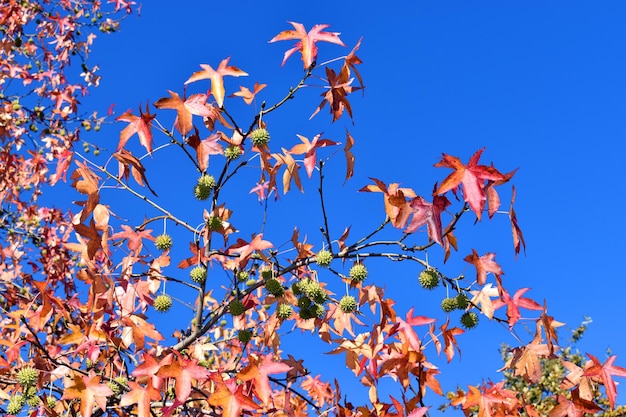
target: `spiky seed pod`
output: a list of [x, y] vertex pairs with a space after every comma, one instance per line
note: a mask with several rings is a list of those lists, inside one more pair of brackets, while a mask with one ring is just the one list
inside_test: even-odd
[[298, 306], [302, 309], [306, 309], [310, 306], [312, 302], [311, 301], [308, 297], [304, 296], [300, 296], [298, 299]]
[[41, 403], [41, 400], [39, 396], [35, 395], [33, 396], [28, 398], [26, 401], [29, 407], [35, 408], [36, 407]]
[[317, 302], [322, 303], [326, 300], [327, 296], [326, 292], [321, 288], [320, 284], [316, 281], [312, 281], [307, 282], [303, 289], [306, 296], [311, 300]]
[[200, 360], [199, 362], [198, 360], [198, 365], [205, 368], [209, 369], [211, 365], [211, 363], [207, 360]]
[[162, 295], [157, 296], [154, 301], [154, 307], [157, 312], [165, 313], [166, 312], [172, 307], [172, 301], [171, 297], [165, 294], [160, 294]]
[[331, 263], [333, 259], [333, 256], [331, 252], [327, 250], [323, 249], [316, 254], [316, 263], [321, 267], [328, 267]]
[[242, 150], [240, 146], [233, 145], [229, 145], [224, 151], [224, 154], [226, 158], [230, 160], [234, 160], [240, 157], [242, 153]]
[[430, 269], [426, 269], [421, 271], [419, 277], [419, 282], [422, 287], [429, 290], [433, 289], [437, 287], [439, 283], [439, 276], [435, 270]]
[[285, 291], [282, 285], [278, 280], [274, 278], [270, 278], [270, 279], [266, 281], [265, 287], [268, 293], [278, 297], [283, 296]]
[[326, 310], [323, 305], [315, 303], [310, 307], [311, 313], [314, 317], [318, 318], [322, 318], [326, 314]]
[[456, 298], [457, 309], [463, 310], [467, 308], [469, 304], [469, 300], [467, 296], [463, 293], [459, 293], [455, 298]]
[[289, 319], [293, 313], [293, 309], [291, 305], [283, 303], [278, 305], [277, 310], [277, 317], [281, 320]]
[[252, 278], [251, 278], [247, 280], [245, 284], [247, 286], [251, 286], [255, 284], [256, 284], [256, 280]]
[[122, 393], [123, 391], [122, 386], [121, 388], [120, 384], [124, 385], [128, 382], [126, 377], [122, 376], [119, 376], [114, 378], [114, 380], [108, 382], [107, 385], [113, 392], [114, 395], [118, 395]]
[[306, 309], [302, 309], [299, 311], [299, 315], [302, 320], [307, 320], [313, 318], [314, 316], [311, 310], [312, 309], [307, 308]]
[[29, 386], [34, 384], [37, 380], [38, 375], [39, 371], [34, 368], [30, 367], [26, 367], [17, 372], [17, 377], [18, 381], [21, 385], [25, 386]]
[[461, 317], [461, 323], [465, 328], [470, 329], [476, 327], [478, 323], [479, 319], [478, 315], [474, 312], [473, 311], [469, 311], [464, 313]]
[[22, 394], [18, 394], [11, 397], [7, 406], [6, 410], [7, 414], [17, 415], [21, 411], [24, 406], [26, 401]]
[[301, 295], [303, 291], [302, 292], [301, 282], [299, 281], [295, 281], [291, 286], [291, 290], [294, 295], [297, 296]]
[[158, 236], [157, 236], [155, 240], [155, 245], [158, 250], [163, 251], [169, 250], [172, 247], [173, 241], [170, 235], [166, 234], [162, 234]]
[[457, 307], [456, 297], [445, 297], [441, 302], [441, 308], [446, 312], [450, 312], [456, 309]]
[[238, 280], [243, 282], [248, 280], [250, 275], [248, 271], [239, 271], [236, 276]]
[[272, 278], [274, 274], [272, 269], [273, 268], [265, 266], [267, 267], [263, 267], [260, 272], [261, 273], [261, 277], [266, 280]]
[[262, 128], [257, 128], [250, 133], [249, 137], [254, 145], [257, 146], [261, 146], [266, 144], [269, 142], [270, 138], [269, 132], [266, 129]]
[[345, 313], [350, 313], [355, 311], [357, 306], [357, 303], [355, 297], [348, 295], [344, 295], [341, 299], [339, 303], [339, 306], [341, 310]]
[[214, 177], [210, 175], [203, 175], [197, 179], [197, 183], [194, 188], [194, 194], [197, 199], [203, 201], [209, 198], [210, 194], [212, 190], [216, 185]]
[[250, 341], [252, 336], [252, 332], [250, 330], [246, 329], [243, 329], [238, 332], [238, 336], [237, 336], [239, 341], [244, 344]]
[[367, 278], [368, 274], [368, 271], [366, 267], [361, 263], [355, 263], [351, 268], [349, 272], [350, 279], [354, 282], [358, 283], [363, 281]]
[[223, 221], [220, 217], [216, 216], [210, 216], [207, 222], [207, 226], [209, 230], [213, 231], [220, 230], [223, 226]]
[[230, 313], [234, 316], [239, 316], [245, 313], [246, 309], [243, 303], [239, 300], [234, 300], [229, 304], [229, 309]]
[[190, 272], [190, 278], [195, 282], [201, 284], [205, 282], [207, 275], [207, 271], [205, 267], [199, 266], [195, 266]]
[[48, 396], [47, 399], [47, 404], [49, 408], [54, 408], [56, 405], [56, 399], [54, 397], [50, 396]]
[[308, 294], [312, 301], [319, 304], [324, 304], [328, 299], [328, 295], [324, 289], [319, 286], [317, 286]]

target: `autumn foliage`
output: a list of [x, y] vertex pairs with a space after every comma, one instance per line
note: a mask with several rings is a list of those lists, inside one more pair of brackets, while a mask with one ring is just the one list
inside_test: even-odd
[[[158, 416], [199, 415], [254, 415], [419, 416], [432, 415], [443, 402], [469, 416], [578, 416], [617, 406], [616, 378], [626, 376], [613, 355], [604, 362], [592, 354], [576, 364], [561, 354], [557, 330], [563, 324], [548, 314], [547, 304], [533, 299], [529, 288], [512, 288], [493, 252], [457, 253], [458, 239], [472, 240], [458, 231], [459, 222], [485, 222], [508, 215], [513, 253], [521, 253], [526, 244], [513, 207], [515, 170], [481, 161], [485, 149], [477, 149], [467, 162], [446, 152], [433, 164], [441, 174], [423, 186], [433, 192], [422, 195], [398, 182], [388, 183], [376, 178], [359, 186], [383, 221], [367, 233], [356, 235], [347, 223], [336, 233], [324, 192], [327, 183], [342, 185], [353, 178], [359, 141], [347, 129], [343, 137], [329, 137], [306, 126], [289, 138], [271, 136], [280, 112], [290, 112], [289, 100], [314, 83], [322, 84], [321, 102], [312, 103], [310, 117], [321, 123], [323, 110], [330, 111], [330, 122], [353, 119], [351, 100], [366, 91], [360, 72], [359, 43], [324, 64], [317, 62], [321, 47], [346, 48], [339, 34], [320, 24], [308, 30], [300, 22], [271, 38], [269, 48], [288, 48], [275, 70], [299, 56], [305, 72], [276, 103], [267, 103], [262, 93], [273, 87], [257, 81], [228, 57], [209, 56], [187, 80], [134, 109], [103, 115], [80, 108], [80, 97], [99, 83], [98, 68], [89, 66], [87, 58], [97, 32], [115, 32], [122, 18], [137, 9], [134, 2], [116, 0], [103, 4], [93, 1], [9, 1], [0, 6], [2, 41], [0, 71], [0, 199], [1, 205], [0, 278], [1, 298], [0, 399], [7, 414]], [[447, 397], [441, 388], [439, 363], [455, 361], [462, 350], [464, 332], [497, 321], [513, 332], [522, 317], [533, 322], [534, 335], [510, 350], [504, 370], [527, 385], [537, 384], [555, 359], [566, 369], [547, 409], [514, 385], [495, 381], [462, 388]], [[307, 217], [287, 236], [275, 236], [262, 220], [251, 229], [236, 195], [254, 194], [260, 203], [252, 209], [267, 217], [269, 204], [290, 204], [283, 195], [299, 191], [317, 193], [323, 227], [315, 238], [305, 235]], [[445, 288], [444, 317], [416, 306], [404, 312], [385, 293], [383, 282], [367, 270], [373, 259], [414, 264], [415, 290]], [[322, 339], [329, 354], [340, 355], [369, 400], [356, 405], [332, 375], [316, 374], [284, 340], [290, 333]], [[165, 159], [181, 154], [187, 166], [187, 202], [169, 196], [176, 191], [152, 177], [144, 158]], [[88, 155], [103, 151], [85, 135], [105, 123], [118, 122], [119, 139], [104, 163]], [[445, 262], [456, 256], [472, 267], [470, 277], [430, 263], [426, 252], [440, 251]], [[69, 184], [76, 198], [74, 206], [53, 208], [45, 194]], [[135, 224], [128, 207], [143, 204], [143, 215]], [[391, 378], [397, 385], [392, 392], [380, 389], [380, 382]], [[327, 175], [328, 164], [338, 164], [345, 175]], [[186, 313], [168, 319], [169, 309], [187, 308]], [[187, 218], [177, 214], [185, 204], [195, 210]], [[235, 76], [240, 88], [231, 88]], [[443, 297], [435, 290], [427, 296]]]

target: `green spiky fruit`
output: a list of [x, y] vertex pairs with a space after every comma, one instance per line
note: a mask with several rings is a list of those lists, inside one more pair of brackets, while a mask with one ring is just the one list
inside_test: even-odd
[[31, 396], [26, 401], [29, 407], [35, 408], [36, 407], [41, 403], [41, 400], [39, 396], [35, 395]]
[[422, 287], [429, 290], [433, 289], [437, 287], [439, 283], [439, 276], [435, 270], [429, 269], [425, 269], [420, 273], [419, 278], [419, 282]]
[[126, 377], [123, 376], [119, 376], [114, 378], [114, 380], [108, 382], [107, 385], [113, 392], [114, 395], [118, 395], [122, 393], [124, 389], [119, 384], [124, 385], [128, 382]]
[[457, 307], [456, 297], [445, 297], [441, 302], [441, 308], [446, 312], [450, 312], [456, 309]]
[[37, 380], [38, 375], [38, 371], [34, 368], [30, 367], [26, 367], [18, 371], [17, 376], [18, 381], [21, 385], [25, 386], [29, 386], [34, 384]]
[[280, 320], [284, 320], [290, 318], [293, 312], [293, 309], [291, 305], [283, 303], [284, 304], [279, 304], [277, 308], [277, 316]]
[[216, 216], [210, 216], [207, 222], [207, 227], [208, 225], [209, 230], [214, 231], [222, 229], [223, 225], [223, 221], [220, 217]]
[[266, 281], [265, 287], [268, 293], [278, 297], [283, 296], [285, 291], [282, 285], [278, 280], [274, 278], [270, 278], [270, 279]]
[[307, 308], [305, 309], [301, 309], [299, 312], [299, 317], [303, 320], [307, 320], [313, 318], [314, 316], [311, 310], [312, 309]]
[[207, 276], [207, 272], [206, 268], [201, 266], [197, 266], [192, 269], [189, 274], [191, 279], [195, 282], [201, 284], [205, 282]]
[[274, 274], [272, 269], [271, 268], [266, 266], [267, 267], [262, 268], [260, 272], [261, 272], [261, 277], [266, 280], [272, 278]]
[[238, 280], [243, 282], [248, 280], [250, 275], [249, 274], [247, 271], [239, 271], [236, 276]]
[[469, 304], [469, 300], [467, 296], [463, 293], [459, 293], [455, 298], [456, 298], [457, 309], [463, 310], [467, 308]]
[[26, 402], [22, 394], [18, 394], [13, 396], [12, 396], [7, 406], [6, 410], [7, 414], [17, 415], [22, 409], [24, 407], [25, 403]]
[[194, 188], [194, 194], [197, 199], [203, 201], [209, 198], [210, 194], [212, 190], [216, 185], [214, 177], [210, 175], [203, 175], [197, 179], [197, 183]]
[[266, 129], [262, 128], [257, 128], [251, 132], [249, 136], [255, 146], [261, 146], [266, 144], [269, 142], [270, 138], [269, 132]]
[[315, 303], [317, 304], [314, 304], [310, 307], [311, 313], [313, 317], [320, 318], [324, 317], [326, 310], [323, 305], [319, 304]]
[[56, 405], [56, 399], [54, 397], [50, 396], [48, 396], [47, 399], [47, 404], [49, 408], [54, 408]]
[[160, 294], [162, 295], [157, 296], [154, 301], [154, 307], [156, 311], [163, 313], [169, 311], [169, 310], [172, 306], [172, 301], [171, 297], [165, 294]]
[[351, 268], [349, 272], [350, 279], [354, 282], [358, 283], [363, 281], [367, 278], [368, 274], [368, 271], [366, 267], [361, 263], [355, 263]]
[[469, 311], [464, 313], [461, 317], [461, 323], [465, 328], [470, 329], [475, 327], [478, 323], [479, 319], [478, 315], [474, 312], [473, 311]]
[[301, 283], [303, 282], [301, 281], [295, 281], [291, 286], [291, 290], [294, 295], [297, 296], [301, 295], [303, 293], [303, 289]]
[[357, 306], [357, 303], [355, 297], [348, 295], [344, 295], [341, 299], [339, 303], [339, 306], [341, 310], [345, 313], [350, 313], [355, 311]]
[[310, 306], [312, 302], [311, 301], [308, 297], [304, 296], [300, 296], [298, 299], [298, 306], [302, 309], [306, 309]]
[[240, 146], [233, 145], [229, 145], [224, 151], [224, 154], [226, 158], [230, 160], [234, 160], [240, 157], [242, 153], [242, 150]]
[[319, 282], [309, 280], [305, 285], [303, 289], [305, 294], [310, 300], [320, 304], [323, 304], [327, 300], [328, 296], [325, 290], [320, 286]]
[[230, 313], [234, 316], [239, 316], [245, 313], [246, 309], [243, 303], [239, 300], [235, 300], [230, 303], [229, 308]]
[[173, 242], [171, 236], [167, 234], [162, 234], [155, 238], [155, 245], [158, 250], [163, 251], [169, 250], [172, 246]]
[[243, 329], [238, 332], [238, 336], [237, 336], [239, 341], [244, 344], [250, 341], [252, 336], [252, 332], [250, 330], [246, 329]]
[[327, 267], [331, 264], [333, 257], [332, 253], [330, 251], [322, 249], [316, 255], [316, 262], [319, 266], [323, 267]]

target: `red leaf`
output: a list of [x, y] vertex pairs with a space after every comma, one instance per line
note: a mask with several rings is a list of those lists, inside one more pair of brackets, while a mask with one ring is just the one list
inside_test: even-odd
[[340, 33], [334, 32], [323, 32], [324, 29], [331, 25], [321, 24], [316, 25], [307, 33], [304, 26], [301, 23], [289, 22], [296, 30], [287, 30], [280, 33], [270, 40], [269, 43], [285, 40], [298, 40], [294, 47], [285, 52], [283, 61], [281, 65], [284, 65], [286, 61], [291, 55], [297, 51], [301, 52], [305, 70], [309, 68], [317, 58], [318, 49], [315, 42], [321, 41], [328, 42], [340, 45], [345, 46], [339, 38]]
[[444, 180], [438, 190], [435, 191], [434, 195], [440, 195], [452, 190], [456, 190], [461, 183], [463, 187], [464, 198], [476, 215], [480, 221], [485, 204], [486, 199], [485, 190], [486, 185], [484, 181], [501, 181], [506, 179], [506, 176], [498, 171], [493, 167], [478, 165], [478, 161], [484, 149], [484, 148], [477, 151], [470, 159], [466, 166], [456, 157], [444, 154], [441, 161], [434, 165], [437, 167], [444, 167], [456, 170]]
[[148, 105], [146, 103], [146, 113], [142, 112], [141, 107], [139, 110], [140, 115], [137, 116], [128, 111], [116, 118], [116, 120], [125, 121], [129, 123], [122, 131], [120, 134], [120, 140], [117, 148], [117, 152], [124, 147], [129, 139], [133, 134], [137, 133], [141, 144], [150, 155], [152, 151], [152, 134], [150, 129], [152, 121], [156, 116], [149, 113]]
[[504, 274], [501, 268], [495, 261], [495, 253], [488, 253], [480, 257], [478, 255], [475, 249], [472, 249], [472, 254], [465, 257], [464, 259], [465, 261], [474, 265], [476, 269], [476, 273], [477, 283], [480, 285], [484, 285], [486, 282], [486, 272], [492, 272], [498, 278]]
[[137, 404], [137, 417], [151, 417], [151, 400], [158, 400], [160, 397], [160, 392], [150, 384], [148, 386], [144, 387], [133, 381], [128, 381], [127, 383], [131, 390], [122, 396], [119, 403], [120, 407], [125, 407], [132, 404]]
[[176, 93], [168, 90], [170, 94], [171, 98], [161, 98], [155, 103], [155, 107], [160, 108], [173, 109], [177, 111], [177, 116], [175, 120], [175, 126], [182, 135], [185, 135], [190, 132], [193, 126], [192, 119], [192, 115], [195, 115], [205, 117], [209, 117], [213, 115], [213, 112], [210, 107], [206, 105], [207, 98], [207, 94], [194, 94], [184, 100]]
[[305, 137], [301, 135], [297, 135], [298, 137], [303, 143], [294, 146], [288, 153], [297, 155], [301, 154], [305, 154], [304, 161], [305, 168], [308, 176], [310, 178], [317, 162], [316, 149], [323, 147], [337, 145], [337, 143], [327, 139], [320, 139], [321, 133], [314, 137], [312, 141], [310, 141]]
[[429, 239], [443, 246], [442, 239], [442, 233], [441, 213], [452, 203], [444, 196], [434, 196], [432, 204], [425, 201], [422, 197], [418, 196], [413, 199], [410, 203], [410, 207], [414, 210], [412, 219], [404, 233], [413, 233], [426, 223]]
[[522, 297], [523, 294], [527, 292], [531, 288], [523, 288], [518, 290], [513, 297], [502, 287], [500, 290], [501, 295], [499, 300], [496, 300], [493, 304], [495, 310], [505, 305], [507, 306], [507, 315], [510, 328], [520, 319], [521, 315], [519, 309], [522, 308], [533, 310], [542, 310], [542, 306], [531, 299]]
[[73, 399], [79, 399], [80, 405], [81, 416], [90, 417], [93, 411], [94, 405], [97, 405], [102, 411], [106, 411], [107, 397], [113, 395], [113, 391], [105, 384], [100, 383], [100, 376], [93, 373], [88, 376], [81, 375], [77, 373], [72, 374], [73, 385], [65, 387], [62, 399], [72, 400]]
[[326, 66], [326, 72], [328, 83], [328, 91], [321, 94], [323, 99], [317, 108], [310, 117], [311, 120], [328, 102], [332, 116], [333, 114], [332, 122], [338, 120], [345, 109], [353, 121], [352, 110], [347, 95], [360, 89], [359, 87], [352, 87], [351, 84], [354, 78], [349, 78], [350, 74], [348, 67], [343, 66], [339, 76], [331, 69]]
[[195, 361], [189, 360], [179, 357], [169, 363], [161, 366], [156, 376], [174, 378], [176, 381], [175, 389], [176, 399], [182, 403], [183, 403], [188, 399], [191, 392], [191, 388], [192, 380], [207, 380], [210, 374], [206, 368], [197, 365]]
[[258, 409], [259, 407], [252, 399], [243, 393], [244, 384], [237, 384], [237, 380], [233, 378], [226, 381], [222, 380], [221, 376], [216, 376], [214, 381], [216, 386], [215, 390], [209, 397], [208, 401], [211, 406], [220, 406], [222, 409], [222, 417], [240, 417], [242, 410], [248, 410], [253, 411]]
[[117, 239], [127, 239], [127, 246], [130, 251], [137, 254], [141, 251], [142, 247], [142, 242], [144, 238], [151, 240], [155, 239], [151, 234], [153, 230], [135, 230], [129, 226], [122, 224], [121, 227], [124, 231], [113, 234], [110, 238], [114, 240]]
[[511, 204], [509, 211], [509, 217], [511, 222], [513, 239], [515, 254], [518, 254], [520, 251], [520, 246], [523, 246], [525, 252], [526, 245], [524, 239], [521, 229], [518, 224], [517, 218], [513, 206], [515, 200], [516, 194], [516, 190], [513, 185], [512, 190]]
[[354, 140], [346, 128], [346, 142], [344, 147], [344, 151], [346, 159], [346, 163], [347, 167], [346, 170], [346, 177], [344, 183], [351, 178], [354, 174], [354, 170], [355, 158], [351, 150], [354, 144]]
[[223, 137], [220, 133], [213, 134], [203, 140], [200, 139], [197, 129], [196, 129], [194, 134], [188, 137], [187, 142], [196, 152], [196, 156], [200, 170], [205, 172], [209, 165], [209, 155], [219, 155], [224, 153], [222, 145], [217, 142]]
[[244, 381], [254, 380], [254, 389], [258, 397], [263, 403], [267, 403], [270, 398], [272, 391], [269, 380], [268, 375], [290, 372], [291, 368], [292, 367], [282, 362], [275, 362], [272, 357], [272, 354], [268, 354], [246, 367], [238, 374], [238, 378]]
[[605, 386], [606, 393], [612, 408], [614, 408], [617, 395], [615, 382], [613, 380], [613, 376], [617, 376], [626, 377], [626, 368], [615, 366], [613, 364], [616, 358], [616, 354], [610, 357], [602, 365], [597, 358], [587, 352], [587, 356], [593, 361], [593, 366], [586, 370], [583, 375], [586, 376], [597, 377], [601, 383]]
[[255, 82], [254, 89], [252, 92], [246, 87], [240, 86], [240, 91], [234, 93], [232, 96], [242, 97], [245, 103], [249, 105], [252, 103], [255, 97], [261, 90], [267, 86], [266, 84], [260, 84], [257, 82]]
[[225, 76], [232, 76], [236, 77], [243, 76], [247, 76], [248, 74], [236, 67], [228, 65], [230, 57], [228, 57], [220, 62], [220, 63], [216, 71], [210, 66], [206, 64], [200, 64], [202, 70], [194, 73], [192, 75], [184, 84], [188, 84], [200, 80], [207, 79], [211, 79], [211, 91], [216, 101], [217, 105], [221, 108], [223, 104], [225, 93], [223, 78]]

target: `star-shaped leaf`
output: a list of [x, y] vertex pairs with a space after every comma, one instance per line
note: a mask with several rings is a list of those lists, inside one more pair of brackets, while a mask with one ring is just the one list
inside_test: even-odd
[[297, 51], [301, 52], [305, 70], [309, 68], [317, 58], [318, 50], [316, 43], [320, 41], [328, 42], [343, 46], [345, 46], [339, 38], [340, 33], [334, 32], [324, 32], [323, 30], [331, 25], [321, 24], [316, 25], [307, 33], [305, 27], [301, 23], [289, 22], [294, 28], [294, 30], [286, 30], [280, 33], [270, 40], [269, 43], [285, 40], [298, 40], [294, 47], [285, 52], [283, 61], [281, 65], [284, 65], [287, 59]]
[[192, 75], [185, 83], [186, 84], [205, 79], [211, 79], [211, 92], [214, 97], [217, 104], [220, 109], [223, 105], [225, 91], [223, 77], [226, 76], [232, 76], [236, 77], [249, 75], [247, 73], [234, 66], [228, 65], [230, 58], [230, 56], [220, 62], [220, 63], [216, 71], [210, 65], [204, 64], [200, 64], [202, 70], [194, 73]]
[[434, 165], [437, 167], [443, 167], [450, 168], [454, 170], [442, 183], [440, 187], [434, 193], [434, 195], [441, 195], [451, 190], [456, 191], [460, 185], [462, 185], [464, 198], [476, 215], [480, 221], [482, 213], [484, 208], [486, 199], [485, 189], [487, 185], [486, 181], [502, 181], [508, 178], [506, 175], [502, 174], [492, 166], [477, 165], [484, 148], [477, 151], [470, 159], [467, 165], [464, 165], [459, 158], [445, 154], [443, 154], [442, 160]]
[[213, 111], [207, 105], [207, 94], [194, 94], [183, 100], [177, 93], [168, 90], [171, 97], [159, 99], [154, 105], [158, 108], [172, 109], [176, 110], [177, 114], [175, 121], [175, 126], [182, 135], [185, 135], [190, 132], [193, 126], [192, 119], [192, 115], [195, 115], [205, 117], [209, 117], [213, 115]]

